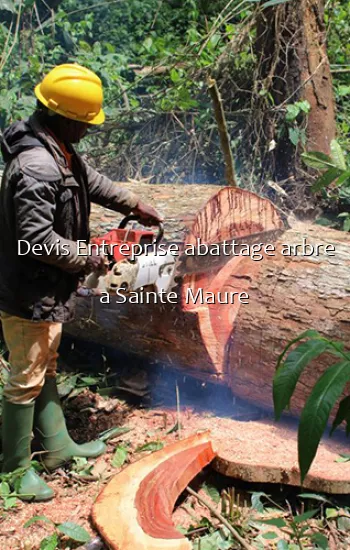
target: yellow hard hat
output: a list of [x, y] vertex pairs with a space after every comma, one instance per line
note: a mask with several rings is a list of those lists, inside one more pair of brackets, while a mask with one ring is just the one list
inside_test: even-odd
[[103, 96], [102, 83], [100, 79], [95, 73], [84, 67], [77, 64], [62, 64], [51, 70], [35, 88], [35, 94], [39, 101], [49, 109], [67, 118], [91, 124], [102, 124], [105, 119], [105, 115], [102, 109]]

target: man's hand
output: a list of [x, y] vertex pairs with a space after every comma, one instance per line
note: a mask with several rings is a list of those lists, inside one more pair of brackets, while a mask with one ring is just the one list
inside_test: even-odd
[[136, 206], [132, 211], [135, 215], [139, 216], [140, 220], [144, 226], [148, 226], [157, 225], [164, 220], [162, 218], [153, 207], [140, 201], [139, 201]]
[[102, 255], [93, 248], [90, 255], [88, 256], [87, 261], [85, 267], [85, 273], [88, 274], [93, 273], [91, 272], [101, 273], [101, 275], [105, 273], [107, 269], [105, 259], [103, 255]]

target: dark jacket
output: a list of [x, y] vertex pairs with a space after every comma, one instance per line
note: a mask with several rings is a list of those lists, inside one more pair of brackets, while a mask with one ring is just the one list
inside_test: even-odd
[[[72, 148], [72, 170], [68, 167], [66, 158], [53, 137], [41, 127], [36, 114], [27, 120], [12, 124], [4, 133], [1, 145], [1, 150], [6, 164], [0, 188], [0, 309], [10, 314], [36, 321], [44, 320], [64, 323], [74, 318], [75, 292], [87, 259], [83, 243], [79, 252], [77, 245], [77, 240], [89, 242], [89, 228], [90, 201], [127, 215], [138, 203], [138, 197], [126, 189], [119, 187], [109, 179], [88, 166]], [[19, 249], [19, 240], [29, 244], [22, 243]]]

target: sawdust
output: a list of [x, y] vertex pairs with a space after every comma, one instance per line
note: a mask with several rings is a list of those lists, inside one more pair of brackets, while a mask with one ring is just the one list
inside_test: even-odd
[[[56, 498], [48, 503], [26, 504], [19, 502], [16, 508], [7, 512], [3, 512], [0, 524], [0, 547], [9, 550], [33, 550], [39, 548], [40, 540], [52, 532], [52, 527], [43, 521], [24, 529], [24, 523], [35, 515], [44, 515], [57, 523], [67, 521], [72, 521], [86, 528], [91, 535], [95, 534], [90, 522], [90, 512], [92, 504], [104, 483], [119, 470], [111, 466], [112, 456], [117, 445], [123, 444], [128, 446], [129, 451], [128, 462], [133, 462], [143, 457], [146, 453], [137, 451], [138, 447], [147, 443], [158, 441], [166, 444], [204, 429], [212, 429], [214, 444], [222, 455], [229, 460], [263, 464], [268, 471], [269, 464], [284, 471], [293, 457], [289, 458], [296, 446], [296, 432], [288, 426], [277, 427], [269, 420], [262, 421], [242, 422], [228, 418], [215, 417], [209, 413], [196, 413], [190, 408], [182, 408], [181, 413], [181, 434], [175, 431], [169, 433], [178, 420], [176, 410], [167, 408], [155, 408], [146, 410], [125, 406], [124, 411], [119, 405], [118, 416], [113, 421], [115, 426], [118, 418], [121, 424], [130, 428], [130, 432], [119, 435], [108, 442], [108, 449], [106, 454], [92, 462], [94, 466], [91, 474], [98, 479], [89, 481], [71, 474], [69, 470], [60, 470], [51, 475], [44, 474], [44, 478], [56, 492]], [[185, 503], [182, 497], [173, 516], [175, 524], [187, 528], [203, 517], [210, 517], [208, 510], [190, 496]], [[326, 442], [319, 453], [320, 461], [315, 469], [319, 475], [333, 471], [338, 473], [342, 470], [346, 477], [349, 471], [349, 464], [335, 464], [334, 460], [339, 452], [344, 452], [344, 446], [337, 441], [330, 447]], [[94, 424], [90, 422], [91, 434], [85, 424], [84, 434], [89, 440], [96, 431]], [[275, 438], [278, 430], [285, 439], [280, 441]], [[105, 426], [111, 423], [105, 411]], [[262, 481], [272, 481], [263, 476]], [[259, 444], [259, 452], [257, 452], [257, 440]], [[217, 482], [222, 483], [220, 475]], [[327, 457], [323, 465], [322, 460]]]

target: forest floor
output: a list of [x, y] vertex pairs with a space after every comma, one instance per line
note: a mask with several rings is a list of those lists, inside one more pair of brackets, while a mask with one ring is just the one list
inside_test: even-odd
[[[195, 406], [189, 406], [185, 394], [182, 399], [180, 413], [176, 404], [175, 388], [170, 378], [156, 389], [157, 398], [150, 400], [146, 388], [144, 398], [135, 397], [131, 376], [130, 390], [109, 397], [101, 396], [96, 390], [97, 379], [84, 367], [84, 371], [76, 381], [76, 386], [68, 386], [73, 374], [59, 376], [59, 387], [61, 395], [69, 392], [64, 401], [65, 413], [72, 437], [78, 442], [92, 440], [108, 429], [111, 437], [107, 441], [107, 453], [94, 460], [76, 460], [71, 464], [51, 474], [43, 473], [43, 477], [55, 491], [56, 497], [47, 503], [24, 503], [17, 500], [15, 506], [8, 510], [2, 509], [0, 523], [0, 547], [9, 550], [33, 550], [50, 548], [41, 542], [55, 531], [52, 521], [57, 525], [69, 521], [82, 527], [94, 538], [97, 534], [92, 525], [90, 515], [94, 501], [105, 484], [124, 467], [140, 459], [163, 446], [194, 433], [200, 425], [217, 429], [225, 422], [223, 409], [217, 417], [214, 404], [224, 397], [204, 388], [204, 395]], [[271, 548], [282, 549], [317, 548], [308, 537], [304, 538], [303, 546], [295, 546], [283, 528], [258, 522], [278, 518], [290, 525], [292, 514], [297, 515], [311, 509], [316, 511], [315, 519], [308, 519], [307, 526], [310, 533], [325, 536], [329, 546], [319, 546], [332, 550], [349, 548], [350, 542], [348, 509], [344, 498], [338, 500], [319, 495], [319, 501], [301, 500], [297, 497], [301, 489], [279, 485], [246, 483], [227, 478], [208, 468], [190, 484], [220, 512], [232, 501], [231, 512], [231, 522], [256, 549]], [[194, 496], [183, 494], [173, 515], [174, 524], [185, 533], [191, 532], [191, 538], [203, 534], [201, 550], [212, 550], [240, 548], [222, 539], [222, 546], [217, 544], [220, 522]], [[267, 417], [263, 412], [231, 399], [227, 406], [242, 425], [242, 437], [244, 434], [244, 421]], [[79, 544], [61, 536], [57, 549], [80, 548]], [[24, 525], [35, 516], [43, 516], [52, 522], [41, 520], [27, 527]], [[85, 384], [94, 384], [92, 392]], [[141, 370], [137, 380], [144, 379]], [[336, 522], [342, 520], [339, 530]], [[213, 406], [208, 405], [209, 400], [213, 402]], [[256, 436], [259, 441], [258, 426]], [[280, 546], [284, 540], [286, 546]], [[102, 387], [99, 392], [105, 393]]]
[[[257, 420], [268, 416], [257, 408], [239, 402], [223, 390], [213, 393], [200, 382], [196, 382], [197, 389], [191, 386], [189, 399], [180, 389], [180, 397], [176, 396], [176, 378], [160, 376], [158, 384], [149, 395], [149, 381], [142, 370], [125, 363], [119, 373], [119, 392], [110, 392], [108, 380], [121, 365], [109, 366], [102, 352], [96, 353], [86, 342], [85, 353], [73, 348], [69, 339], [61, 350], [59, 389], [63, 398], [68, 427], [73, 438], [79, 443], [99, 437], [106, 431], [107, 453], [94, 460], [76, 460], [71, 464], [51, 474], [43, 473], [43, 477], [55, 491], [55, 499], [46, 503], [24, 503], [18, 500], [2, 498], [0, 513], [0, 548], [6, 550], [43, 550], [80, 548], [82, 543], [74, 542], [59, 533], [59, 544], [50, 546], [42, 540], [54, 533], [58, 525], [68, 521], [83, 527], [93, 537], [97, 536], [90, 519], [92, 505], [104, 485], [125, 466], [170, 443], [193, 433], [198, 425], [209, 427], [216, 426], [234, 411], [234, 418], [241, 422]], [[350, 548], [350, 513], [346, 499], [315, 495], [307, 500], [299, 497], [300, 489], [281, 485], [251, 484], [224, 477], [208, 468], [191, 485], [220, 512], [225, 514], [254, 549], [296, 550], [302, 548], [326, 548], [337, 550]], [[130, 183], [129, 188], [140, 195], [142, 199], [153, 204], [164, 215], [167, 241], [183, 241], [183, 232], [192, 217], [220, 187], [212, 185], [205, 186], [187, 185], [181, 193], [174, 193], [172, 185], [150, 185], [146, 183]], [[194, 550], [227, 550], [239, 547], [220, 526], [220, 522], [193, 496], [184, 494], [173, 514], [174, 524], [193, 539], [201, 535], [201, 543], [194, 541]], [[121, 217], [94, 205], [91, 218], [92, 235], [101, 234], [113, 228]], [[315, 510], [315, 517], [299, 523], [292, 519], [310, 509]], [[285, 522], [285, 528], [259, 522], [271, 519]], [[37, 516], [42, 516], [41, 520], [26, 527], [26, 522]], [[215, 409], [220, 408], [220, 421]], [[200, 396], [198, 402], [194, 399], [194, 395]], [[259, 431], [255, 436], [259, 442]], [[305, 528], [304, 534], [299, 530]]]

